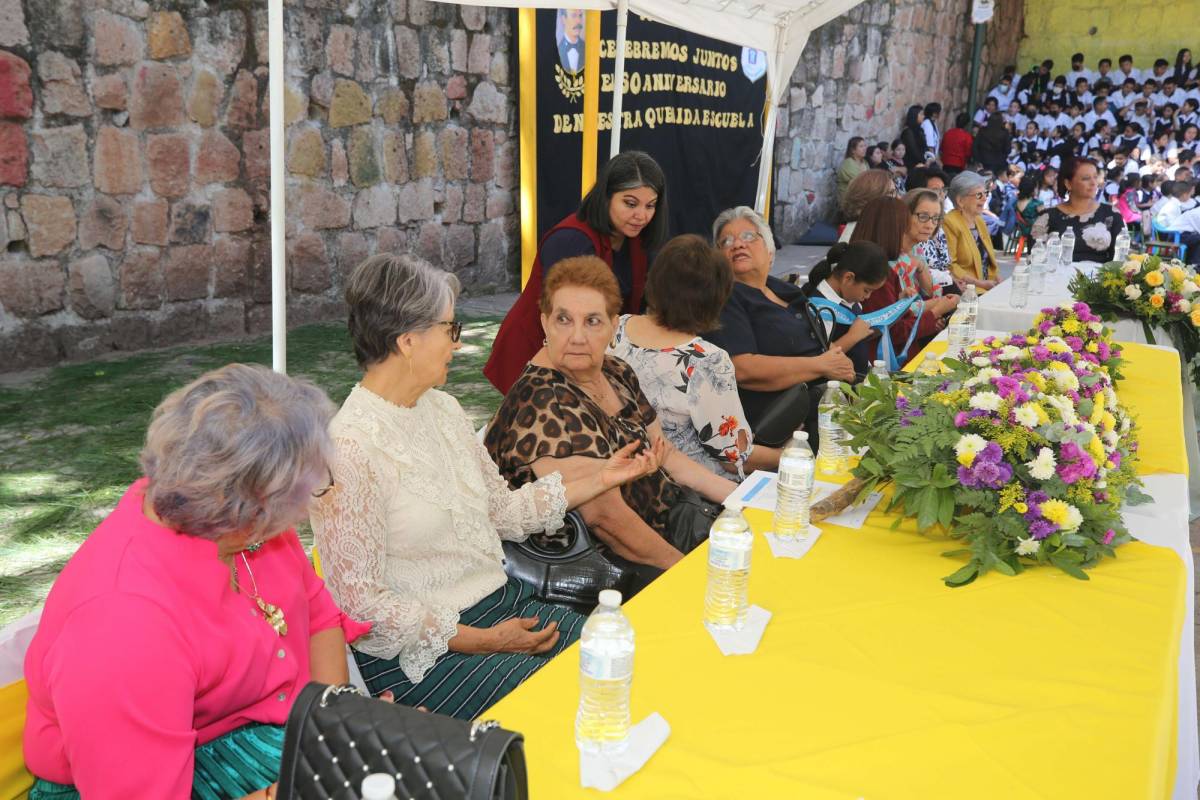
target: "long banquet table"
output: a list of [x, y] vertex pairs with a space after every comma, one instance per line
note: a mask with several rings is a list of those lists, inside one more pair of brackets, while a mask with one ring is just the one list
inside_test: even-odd
[[[957, 568], [960, 561], [939, 555], [955, 546], [940, 535], [921, 536], [910, 520], [891, 531], [893, 517], [876, 508], [860, 531], [824, 524], [822, 538], [803, 560], [774, 559], [761, 533], [771, 526], [767, 512], [748, 513], [755, 534], [750, 601], [774, 612], [757, 653], [724, 658], [700, 623], [707, 551], [698, 549], [625, 606], [638, 636], [632, 706], [635, 722], [657, 710], [673, 728], [661, 751], [610, 795], [619, 798], [1095, 798], [1156, 798], [1196, 796], [1195, 693], [1185, 702], [1179, 686], [1194, 682], [1190, 620], [1191, 568], [1186, 516], [1178, 508], [1186, 457], [1181, 442], [1179, 386], [1160, 388], [1179, 373], [1175, 353], [1132, 345], [1128, 351], [1132, 375], [1161, 374], [1155, 386], [1127, 379], [1118, 390], [1143, 420], [1142, 468], [1161, 501], [1129, 522], [1166, 546], [1132, 541], [1080, 582], [1052, 568], [1031, 569], [1014, 579], [991, 573], [968, 586], [949, 590], [939, 579]], [[533, 798], [598, 797], [597, 791], [581, 789], [572, 722], [579, 693], [577, 644], [483, 715], [524, 733]]]

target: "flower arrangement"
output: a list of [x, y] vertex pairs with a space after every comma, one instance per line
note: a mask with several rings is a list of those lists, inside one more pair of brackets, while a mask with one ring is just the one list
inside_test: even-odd
[[1083, 580], [1086, 570], [1130, 538], [1119, 514], [1123, 504], [1146, 501], [1136, 476], [1136, 425], [1118, 401], [1113, 382], [1121, 364], [1121, 349], [1085, 303], [1045, 309], [1028, 333], [988, 339], [942, 362], [935, 373], [919, 372], [910, 381], [869, 379], [857, 388], [857, 400], [839, 417], [853, 446], [870, 449], [854, 470], [857, 494], [861, 497], [885, 483], [895, 484], [888, 509], [915, 518], [921, 531], [939, 526], [966, 546], [945, 555], [971, 555], [967, 564], [944, 579], [948, 586], [962, 586], [991, 570], [1012, 576], [1031, 566], [1049, 564]]
[[1124, 262], [1110, 262], [1101, 266], [1092, 277], [1078, 272], [1069, 285], [1074, 298], [1089, 305], [1092, 311], [1107, 320], [1129, 318], [1141, 321], [1147, 342], [1156, 344], [1154, 332], [1156, 328], [1166, 333], [1189, 367], [1193, 383], [1200, 388], [1200, 283], [1194, 268], [1179, 261], [1132, 253]]

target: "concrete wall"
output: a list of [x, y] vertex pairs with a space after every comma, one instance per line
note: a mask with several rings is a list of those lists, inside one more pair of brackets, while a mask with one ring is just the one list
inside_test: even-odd
[[[253, 0], [0, 0], [0, 327], [1, 371], [209, 337], [227, 337], [269, 330], [268, 154], [266, 3]], [[340, 317], [343, 277], [362, 257], [378, 251], [412, 251], [459, 273], [469, 291], [510, 284], [516, 244], [514, 118], [509, 75], [512, 12], [411, 0], [292, 0], [286, 5], [289, 281], [291, 322]]]
[[[897, 139], [906, 109], [913, 104], [937, 101], [944, 106], [940, 128], [949, 129], [956, 112], [966, 110], [973, 31], [969, 18], [970, 0], [868, 0], [854, 9], [814, 31], [792, 76], [789, 97], [778, 113], [772, 225], [785, 241], [793, 241], [816, 221], [832, 221], [836, 209], [835, 172], [850, 137], [861, 134], [872, 143]], [[981, 93], [996, 83], [1004, 65], [1014, 63], [1023, 18], [1021, 0], [998, 0], [994, 19], [987, 26], [980, 82]]]
[[1055, 74], [1064, 74], [1070, 70], [1070, 56], [1077, 51], [1085, 53], [1087, 69], [1095, 70], [1099, 57], [1112, 57], [1115, 72], [1120, 54], [1133, 54], [1135, 68], [1148, 71], [1156, 58], [1166, 58], [1173, 64], [1178, 48], [1194, 48], [1193, 64], [1200, 55], [1200, 44], [1195, 37], [1196, 21], [1200, 16], [1200, 0], [1174, 0], [1165, 3], [1152, 0], [1124, 0], [1120, 3], [1101, 0], [1032, 0], [1026, 4], [1026, 37], [1020, 44], [1020, 62], [1022, 71], [1046, 58], [1055, 60]]

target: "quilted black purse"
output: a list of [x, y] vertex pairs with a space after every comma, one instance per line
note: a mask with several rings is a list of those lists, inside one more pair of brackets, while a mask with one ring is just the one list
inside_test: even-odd
[[351, 685], [333, 686], [312, 682], [300, 693], [286, 723], [278, 796], [282, 800], [358, 800], [363, 779], [374, 773], [388, 773], [396, 779], [398, 797], [419, 799], [528, 800], [526, 768], [522, 735], [500, 728], [496, 722], [463, 720], [367, 698]]

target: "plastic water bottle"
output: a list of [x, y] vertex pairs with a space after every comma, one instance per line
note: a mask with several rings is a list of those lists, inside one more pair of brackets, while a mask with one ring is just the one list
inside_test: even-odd
[[976, 337], [979, 302], [977, 288], [973, 285], [968, 285], [962, 294], [957, 308], [963, 311], [965, 315], [965, 328], [963, 332], [963, 348], [972, 345]]
[[777, 500], [774, 518], [774, 534], [781, 539], [807, 535], [810, 522], [810, 505], [815, 476], [815, 459], [808, 442], [808, 434], [804, 431], [795, 431], [793, 437], [781, 453], [778, 473]]
[[872, 366], [871, 373], [877, 376], [883, 382], [890, 380], [891, 374], [885, 361], [881, 360], [875, 360]]
[[614, 754], [621, 752], [627, 747], [630, 724], [630, 695], [635, 645], [633, 628], [621, 610], [622, 595], [619, 591], [609, 589], [599, 592], [599, 604], [584, 624], [580, 638], [580, 701], [575, 724], [576, 743], [580, 750], [587, 753]]
[[1046, 243], [1047, 256], [1046, 269], [1047, 273], [1053, 273], [1061, 261], [1063, 248], [1063, 244], [1058, 233], [1050, 233]]
[[969, 345], [969, 340], [967, 336], [967, 315], [960, 305], [951, 316], [947, 326], [947, 355], [953, 358], [957, 358], [960, 351]]
[[1123, 225], [1115, 240], [1113, 260], [1119, 263], [1123, 263], [1129, 255], [1131, 248], [1131, 238], [1127, 228]]
[[846, 434], [843, 428], [836, 420], [835, 413], [840, 411], [849, 404], [839, 381], [829, 381], [819, 404], [818, 411], [819, 446], [816, 464], [818, 472], [825, 475], [836, 476], [844, 474], [848, 468], [849, 451], [844, 442]]
[[1017, 264], [1011, 279], [1011, 286], [1010, 303], [1013, 308], [1023, 309], [1028, 306], [1029, 294], [1030, 272], [1026, 264]]
[[1074, 261], [1074, 252], [1076, 241], [1076, 237], [1073, 229], [1068, 229], [1062, 234], [1061, 245], [1061, 257], [1059, 263], [1069, 267]]
[[1045, 245], [1041, 242], [1037, 242], [1030, 251], [1030, 293], [1038, 295], [1045, 293], [1045, 286], [1047, 255]]
[[745, 623], [748, 611], [748, 580], [750, 571], [753, 534], [742, 512], [742, 505], [730, 502], [711, 527], [708, 545], [708, 573], [704, 607], [704, 622], [709, 627], [723, 629], [740, 629]]
[[392, 775], [385, 773], [369, 774], [363, 781], [360, 792], [362, 800], [396, 800], [396, 780]]

